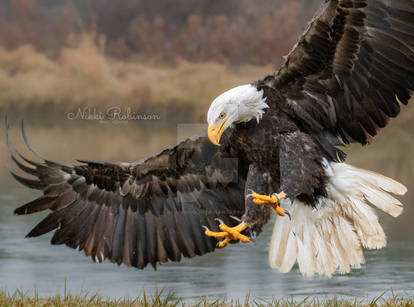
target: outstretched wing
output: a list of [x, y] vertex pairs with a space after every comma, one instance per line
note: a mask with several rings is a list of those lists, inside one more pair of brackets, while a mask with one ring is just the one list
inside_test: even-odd
[[325, 131], [341, 138], [344, 143], [357, 142], [364, 144], [377, 134], [378, 130], [386, 125], [390, 117], [396, 117], [400, 111], [400, 103], [407, 105], [414, 87], [414, 0], [329, 0], [324, 4], [321, 14], [315, 18], [286, 59], [279, 71], [256, 83], [259, 88], [269, 87], [281, 93], [296, 117], [307, 130], [320, 134]]
[[138, 164], [88, 161], [79, 161], [81, 165], [66, 165], [46, 160], [39, 163], [28, 159], [16, 151], [11, 150], [11, 158], [21, 170], [36, 179], [25, 178], [11, 172], [15, 179], [27, 187], [43, 191], [43, 196], [15, 210], [16, 214], [30, 214], [50, 209], [50, 214], [35, 227], [27, 236], [36, 237], [55, 230], [51, 244], [65, 244], [70, 247], [84, 250], [85, 254], [100, 262], [106, 259], [119, 264], [143, 268], [149, 263], [153, 265], [171, 260], [180, 261], [181, 257], [192, 257], [210, 252], [215, 249], [217, 241], [204, 235], [203, 225], [218, 232], [218, 223], [214, 218], [219, 218], [229, 225], [234, 225], [238, 222], [230, 217], [240, 218], [244, 212], [244, 179], [243, 170], [238, 169], [237, 160], [228, 157], [211, 144], [205, 136], [184, 142]]

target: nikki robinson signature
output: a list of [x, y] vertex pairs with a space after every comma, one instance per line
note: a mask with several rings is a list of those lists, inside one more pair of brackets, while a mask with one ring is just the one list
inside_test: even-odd
[[153, 120], [160, 120], [160, 114], [149, 114], [134, 112], [129, 107], [123, 110], [122, 108], [118, 107], [109, 107], [104, 111], [100, 111], [95, 108], [85, 107], [83, 108], [79, 107], [76, 112], [71, 112], [66, 115], [69, 120], [85, 120], [89, 121], [110, 122], [124, 122], [146, 120], [144, 121]]

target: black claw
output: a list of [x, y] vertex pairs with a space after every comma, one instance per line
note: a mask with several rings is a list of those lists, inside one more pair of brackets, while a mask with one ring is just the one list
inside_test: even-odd
[[215, 220], [219, 222], [221, 224], [225, 224], [224, 221], [218, 218], [215, 218]]
[[233, 216], [230, 216], [230, 218], [231, 218], [237, 221], [237, 222], [241, 222], [241, 219], [237, 217]]
[[284, 210], [285, 215], [287, 215], [291, 221], [291, 214], [286, 210]]

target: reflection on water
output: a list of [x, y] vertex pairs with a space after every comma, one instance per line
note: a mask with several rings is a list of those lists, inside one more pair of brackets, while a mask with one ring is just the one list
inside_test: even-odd
[[391, 290], [402, 296], [414, 296], [414, 249], [413, 242], [391, 242], [386, 250], [366, 252], [366, 266], [345, 276], [336, 276], [330, 280], [318, 278], [306, 279], [300, 276], [297, 267], [289, 274], [283, 275], [269, 268], [267, 264], [267, 249], [272, 225], [258, 238], [256, 243], [245, 245], [235, 245], [206, 256], [184, 261], [180, 264], [163, 264], [158, 271], [148, 268], [142, 271], [109, 263], [95, 264], [88, 258], [78, 252], [63, 246], [49, 246], [50, 236], [33, 239], [24, 239], [24, 236], [42, 216], [16, 217], [12, 213], [17, 204], [15, 198], [10, 194], [0, 194], [0, 287], [13, 291], [17, 288], [25, 290], [30, 294], [36, 289], [41, 296], [52, 295], [63, 292], [65, 281], [69, 291], [74, 294], [85, 293], [98, 293], [106, 297], [114, 298], [127, 296], [136, 297], [145, 289], [149, 294], [162, 289], [166, 292], [173, 291], [178, 297], [191, 298], [202, 296], [208, 296], [212, 298], [225, 297], [243, 299], [248, 292], [252, 298], [257, 297], [265, 299], [295, 296], [296, 301], [309, 295], [323, 297], [339, 296], [344, 297], [371, 297], [388, 291], [387, 295], [391, 295]]

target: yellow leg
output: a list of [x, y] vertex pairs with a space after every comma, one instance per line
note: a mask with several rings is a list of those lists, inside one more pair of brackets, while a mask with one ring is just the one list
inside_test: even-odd
[[282, 192], [278, 194], [274, 194], [270, 196], [253, 193], [248, 196], [251, 196], [254, 203], [260, 205], [265, 205], [269, 206], [275, 210], [278, 215], [283, 216], [288, 215], [290, 218], [290, 215], [288, 211], [280, 207], [280, 199], [284, 199], [288, 196], [283, 192]]
[[218, 245], [219, 248], [223, 248], [223, 247], [227, 246], [230, 241], [235, 241], [239, 240], [244, 243], [246, 243], [250, 242], [250, 239], [246, 236], [241, 234], [241, 232], [247, 228], [247, 224], [246, 224], [242, 222], [238, 225], [234, 227], [229, 227], [226, 225], [222, 223], [219, 226], [219, 230], [220, 228], [221, 232], [214, 232], [208, 229], [206, 229], [205, 234], [210, 237], [218, 238], [223, 239]]

